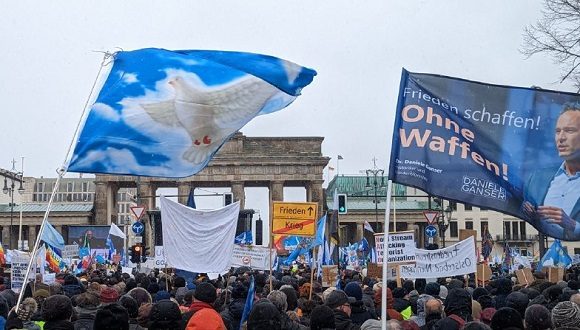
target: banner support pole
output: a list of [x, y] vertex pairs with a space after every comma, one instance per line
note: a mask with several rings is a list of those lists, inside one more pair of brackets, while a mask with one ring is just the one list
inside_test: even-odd
[[381, 326], [382, 330], [387, 330], [387, 270], [388, 265], [387, 261], [388, 249], [388, 242], [389, 226], [391, 201], [392, 185], [392, 180], [388, 180], [386, 199], [385, 218], [383, 232], [383, 254], [382, 283], [381, 306]]

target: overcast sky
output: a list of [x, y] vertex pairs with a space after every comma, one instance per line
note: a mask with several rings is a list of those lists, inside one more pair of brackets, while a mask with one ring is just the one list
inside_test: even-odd
[[291, 106], [277, 113], [256, 118], [241, 130], [246, 136], [324, 136], [323, 154], [332, 158], [330, 165], [336, 168], [336, 155], [343, 155], [339, 168], [341, 174], [355, 174], [373, 166], [372, 158], [376, 157], [380, 168], [387, 169], [400, 74], [403, 67], [411, 71], [434, 73], [493, 83], [520, 86], [535, 85], [550, 89], [573, 91], [572, 85], [559, 83], [560, 68], [548, 58], [539, 56], [527, 60], [521, 53], [523, 27], [537, 21], [541, 13], [542, 1], [521, 0], [455, 1], [378, 0], [356, 1], [339, 0], [317, 1], [134, 1], [0, 1], [2, 16], [0, 23], [0, 93], [1, 129], [0, 168], [11, 169], [11, 159], [25, 157], [24, 175], [54, 177], [56, 168], [63, 164], [86, 101], [102, 60], [102, 51], [129, 50], [150, 47], [173, 49], [212, 49], [245, 51], [274, 55], [314, 69], [318, 72], [313, 82]]

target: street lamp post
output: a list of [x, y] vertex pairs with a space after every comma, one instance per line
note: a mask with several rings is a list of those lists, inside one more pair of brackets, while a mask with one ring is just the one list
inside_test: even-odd
[[[366, 169], [366, 188], [374, 187], [374, 198], [373, 202], [375, 205], [375, 220], [376, 228], [375, 230], [379, 231], [378, 207], [379, 200], [378, 199], [378, 188], [385, 186], [384, 179], [384, 170], [377, 168], [376, 163], [376, 159], [373, 159], [374, 166], [373, 169]], [[380, 177], [380, 182], [379, 184], [378, 177]], [[372, 179], [372, 186], [371, 183], [371, 177]]]
[[440, 237], [442, 240], [442, 247], [445, 247], [445, 233], [449, 226], [449, 221], [451, 220], [452, 212], [452, 208], [448, 205], [443, 211], [443, 201], [441, 201], [441, 213], [438, 218], [437, 220], [437, 224], [439, 228]]
[[[12, 171], [6, 171], [4, 178], [4, 186], [2, 190], [4, 194], [8, 194], [11, 198], [10, 209], [10, 219], [9, 242], [9, 249], [12, 249], [12, 232], [13, 224], [14, 206], [14, 202], [15, 182], [19, 182], [19, 186], [18, 191], [21, 195], [24, 191], [23, 182], [23, 172], [17, 172], [15, 166], [16, 161], [13, 158], [12, 163]], [[8, 179], [10, 179], [10, 184], [8, 184]]]

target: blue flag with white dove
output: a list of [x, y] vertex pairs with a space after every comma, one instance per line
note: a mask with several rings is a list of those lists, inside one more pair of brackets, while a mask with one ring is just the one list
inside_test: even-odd
[[563, 249], [562, 245], [560, 240], [556, 239], [549, 248], [541, 259], [538, 265], [538, 268], [547, 267], [561, 267], [568, 268], [572, 264], [572, 260], [565, 249]]
[[95, 102], [91, 108], [79, 137], [68, 167], [69, 172], [119, 174], [166, 177], [187, 177], [201, 171], [225, 142], [254, 117], [283, 109], [295, 100], [303, 88], [311, 82], [317, 73], [313, 70], [282, 59], [266, 55], [238, 52], [201, 50], [181, 50], [177, 51], [150, 48], [131, 51], [115, 52], [112, 68]]

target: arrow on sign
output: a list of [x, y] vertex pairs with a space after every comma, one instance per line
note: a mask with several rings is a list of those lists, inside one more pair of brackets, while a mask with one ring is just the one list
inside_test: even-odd
[[134, 206], [130, 207], [131, 212], [132, 212], [137, 219], [138, 220], [140, 220], [144, 213], [146, 208], [142, 205], [138, 205], [140, 206]]
[[311, 207], [308, 208], [309, 214], [309, 216], [311, 216], [314, 209]]
[[433, 224], [435, 221], [439, 213], [440, 212], [434, 211], [423, 211], [424, 216], [429, 224]]

